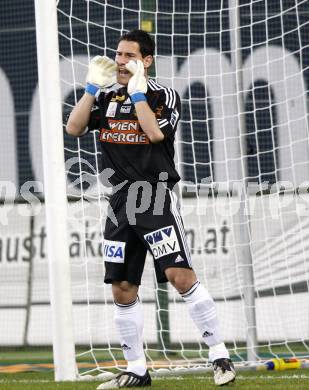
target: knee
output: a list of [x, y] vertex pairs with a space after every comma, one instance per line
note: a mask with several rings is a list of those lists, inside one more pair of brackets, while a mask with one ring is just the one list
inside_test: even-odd
[[112, 289], [113, 297], [115, 302], [121, 304], [128, 304], [136, 300], [137, 298], [138, 290], [138, 286], [132, 284], [126, 281], [121, 281], [123, 282], [114, 282], [112, 285]]
[[196, 276], [193, 270], [189, 269], [181, 268], [169, 268], [165, 270], [165, 272], [166, 276], [169, 281], [176, 289], [179, 293], [183, 293], [189, 290], [192, 286], [197, 280]]

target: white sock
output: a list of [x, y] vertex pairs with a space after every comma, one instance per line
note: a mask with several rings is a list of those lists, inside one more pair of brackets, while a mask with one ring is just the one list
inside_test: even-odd
[[189, 312], [192, 319], [201, 333], [204, 341], [210, 348], [209, 353], [209, 359], [211, 362], [214, 356], [215, 359], [229, 357], [229, 354], [222, 340], [219, 327], [219, 323], [214, 302], [208, 291], [198, 281], [185, 293], [181, 294], [188, 307]]
[[146, 369], [146, 361], [143, 346], [143, 314], [141, 305], [138, 298], [133, 302], [126, 305], [115, 303], [114, 319], [117, 330], [120, 337], [120, 341], [123, 351], [124, 356], [128, 363], [127, 370], [141, 376], [145, 375]]
[[224, 343], [221, 343], [210, 347], [209, 350], [209, 361], [212, 362], [213, 362], [218, 359], [223, 358], [228, 358], [229, 360], [230, 356], [228, 351], [226, 348]]

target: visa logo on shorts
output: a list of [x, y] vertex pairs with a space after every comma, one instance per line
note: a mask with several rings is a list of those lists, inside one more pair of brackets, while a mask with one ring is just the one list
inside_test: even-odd
[[108, 240], [104, 240], [103, 253], [103, 260], [107, 262], [120, 263], [124, 263], [125, 253], [125, 242], [112, 241]]
[[172, 253], [180, 252], [180, 248], [177, 236], [175, 230], [173, 226], [168, 226], [163, 228], [144, 235], [144, 238], [149, 245], [154, 258], [157, 259]]

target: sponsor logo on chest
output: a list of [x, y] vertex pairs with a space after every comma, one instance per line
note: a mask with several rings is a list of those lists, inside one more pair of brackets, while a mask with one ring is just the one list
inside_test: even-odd
[[120, 263], [124, 263], [125, 255], [125, 242], [121, 242], [108, 240], [104, 239], [103, 252], [103, 260], [107, 262]]
[[180, 252], [180, 248], [177, 236], [175, 230], [173, 226], [168, 226], [163, 228], [149, 233], [143, 236], [145, 240], [149, 245], [150, 249], [153, 255], [154, 259], [157, 259], [172, 253]]
[[105, 142], [123, 144], [149, 144], [149, 140], [145, 133], [140, 129], [139, 122], [136, 120], [117, 120], [109, 119], [108, 122], [110, 129], [101, 129], [100, 134], [100, 141]]
[[131, 105], [131, 101], [129, 96], [124, 102], [123, 105]]
[[118, 104], [116, 103], [118, 102], [110, 102], [107, 109], [106, 113], [106, 117], [115, 117]]
[[123, 105], [120, 109], [120, 113], [130, 113], [131, 109], [131, 105]]
[[133, 120], [109, 120], [109, 126], [112, 131], [114, 130], [121, 131], [130, 131], [137, 132], [139, 129], [139, 124], [137, 121]]
[[125, 95], [115, 95], [117, 96], [113, 96], [111, 99], [111, 102], [123, 102], [125, 99]]

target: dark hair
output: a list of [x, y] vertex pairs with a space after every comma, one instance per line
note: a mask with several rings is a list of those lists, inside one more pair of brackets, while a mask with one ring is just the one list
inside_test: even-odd
[[118, 43], [124, 40], [129, 41], [137, 42], [139, 45], [141, 54], [143, 58], [149, 55], [154, 56], [155, 44], [151, 36], [146, 32], [142, 30], [138, 29], [136, 29], [122, 35], [118, 41]]

